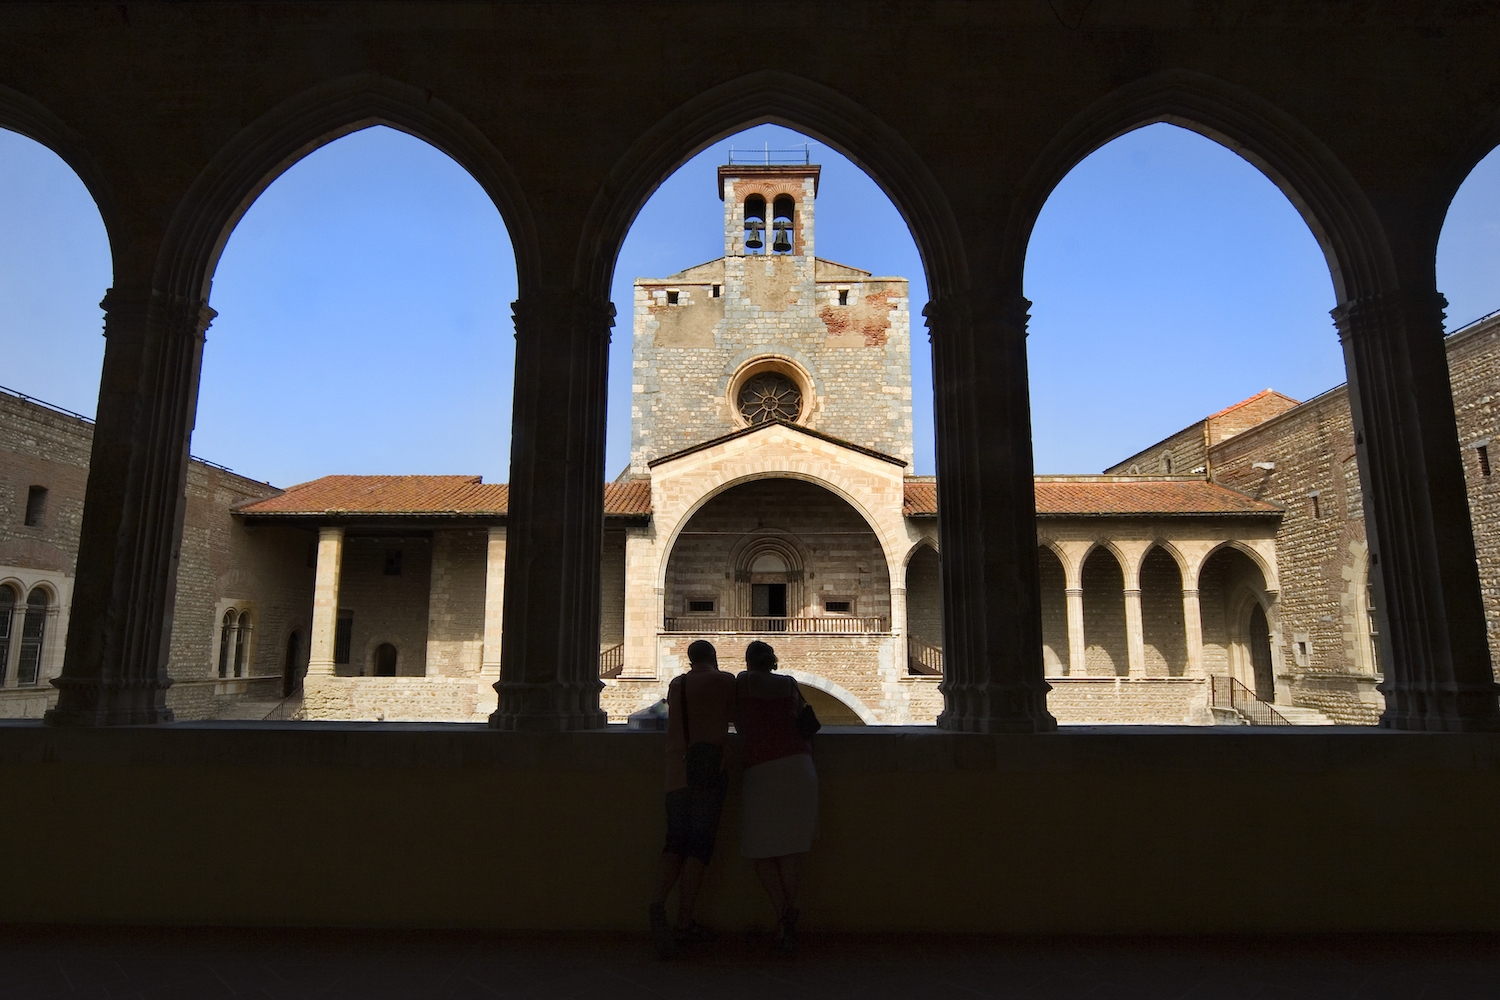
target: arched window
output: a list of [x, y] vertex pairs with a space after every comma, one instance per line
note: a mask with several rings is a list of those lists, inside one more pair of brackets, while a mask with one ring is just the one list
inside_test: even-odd
[[374, 652], [374, 675], [378, 677], [382, 676], [389, 677], [396, 677], [398, 654], [396, 648], [391, 643], [381, 643]]
[[46, 591], [39, 587], [32, 590], [27, 599], [27, 607], [23, 624], [17, 674], [18, 685], [35, 685], [38, 680], [42, 659], [46, 620], [49, 609], [49, 598]]
[[773, 231], [772, 252], [779, 254], [791, 254], [794, 248], [792, 241], [794, 202], [790, 196], [782, 195], [775, 199], [772, 225]]
[[766, 203], [764, 197], [757, 195], [751, 195], [745, 201], [744, 242], [746, 254], [765, 253], [765, 225]]
[[228, 677], [229, 655], [235, 630], [235, 611], [231, 609], [224, 614], [222, 621], [218, 659], [218, 675], [222, 678]]
[[8, 586], [0, 586], [0, 686], [4, 685], [9, 662], [13, 616], [18, 595], [14, 589]]
[[243, 612], [238, 617], [237, 626], [235, 630], [234, 653], [234, 677], [241, 677], [245, 674], [247, 647], [251, 625], [248, 612]]

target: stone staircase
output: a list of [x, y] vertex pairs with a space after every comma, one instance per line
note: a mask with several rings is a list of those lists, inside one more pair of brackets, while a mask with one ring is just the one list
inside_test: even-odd
[[1279, 704], [1273, 704], [1272, 708], [1294, 726], [1327, 726], [1336, 725], [1335, 721], [1316, 709], [1304, 707]]

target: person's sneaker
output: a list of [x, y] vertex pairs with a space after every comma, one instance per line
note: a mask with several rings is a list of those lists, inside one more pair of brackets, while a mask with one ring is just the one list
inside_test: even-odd
[[686, 928], [675, 928], [674, 933], [675, 943], [679, 945], [694, 945], [713, 941], [717, 937], [716, 933], [709, 928], [693, 920]]
[[659, 958], [664, 960], [671, 958], [675, 950], [674, 936], [663, 905], [658, 903], [652, 903], [649, 909], [650, 932], [652, 943]]

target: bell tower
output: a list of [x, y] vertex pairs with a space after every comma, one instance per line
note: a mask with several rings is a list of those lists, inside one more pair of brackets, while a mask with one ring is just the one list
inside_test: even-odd
[[717, 172], [718, 190], [724, 204], [724, 256], [662, 278], [639, 278], [635, 281], [631, 474], [647, 475], [654, 460], [765, 422], [786, 422], [910, 462], [912, 449], [908, 298], [907, 281], [816, 258], [814, 218], [821, 168], [801, 149], [790, 157], [784, 152], [753, 153], [748, 163], [736, 152]]
[[725, 204], [725, 257], [790, 256], [812, 259], [814, 255], [814, 211], [821, 169], [819, 165], [806, 163], [797, 165], [725, 165], [718, 168], [719, 193]]

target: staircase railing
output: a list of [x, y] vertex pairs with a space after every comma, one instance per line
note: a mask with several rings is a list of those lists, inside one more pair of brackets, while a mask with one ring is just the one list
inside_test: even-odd
[[1210, 679], [1210, 702], [1213, 707], [1231, 709], [1254, 725], [1277, 726], [1288, 726], [1293, 724], [1270, 704], [1262, 700], [1243, 683], [1232, 677], [1213, 675]]
[[599, 662], [599, 677], [604, 678], [611, 678], [618, 677], [623, 669], [623, 642], [622, 642], [601, 650]]
[[262, 721], [279, 721], [298, 720], [303, 718], [303, 692], [300, 686], [290, 694], [284, 697], [263, 717]]
[[907, 645], [908, 673], [912, 675], [929, 676], [940, 676], [943, 671], [943, 654], [941, 648], [929, 645], [913, 637], [907, 636]]

